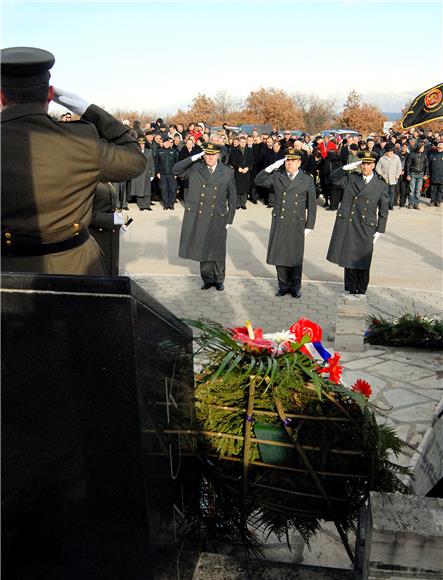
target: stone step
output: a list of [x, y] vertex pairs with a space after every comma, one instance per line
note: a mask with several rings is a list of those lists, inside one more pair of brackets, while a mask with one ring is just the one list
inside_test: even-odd
[[232, 556], [210, 553], [201, 553], [194, 573], [193, 580], [246, 580], [250, 579], [271, 580], [356, 580], [360, 577], [356, 571], [333, 568], [288, 564], [262, 560], [240, 559]]

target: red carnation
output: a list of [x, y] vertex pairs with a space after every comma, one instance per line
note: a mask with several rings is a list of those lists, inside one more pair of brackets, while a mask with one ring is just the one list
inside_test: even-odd
[[336, 352], [327, 360], [327, 366], [318, 369], [317, 372], [320, 373], [329, 373], [329, 380], [337, 385], [340, 381], [341, 375], [342, 375], [343, 367], [339, 365], [340, 354]]
[[366, 381], [362, 379], [357, 379], [355, 383], [351, 387], [354, 392], [357, 392], [368, 398], [370, 397], [372, 393], [372, 389], [370, 384]]
[[301, 318], [289, 328], [289, 331], [294, 334], [296, 341], [299, 342], [302, 340], [303, 336], [308, 335], [312, 342], [320, 342], [322, 339], [322, 328], [318, 325], [308, 319]]

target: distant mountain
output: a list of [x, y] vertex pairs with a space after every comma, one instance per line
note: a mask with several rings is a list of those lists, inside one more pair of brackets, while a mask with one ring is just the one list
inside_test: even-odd
[[384, 114], [388, 119], [388, 121], [393, 122], [401, 119], [402, 115], [401, 113], [383, 112], [383, 116]]

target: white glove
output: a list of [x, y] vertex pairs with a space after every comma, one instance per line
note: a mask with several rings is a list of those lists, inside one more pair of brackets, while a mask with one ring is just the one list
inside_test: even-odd
[[376, 242], [377, 242], [378, 238], [382, 236], [383, 234], [379, 233], [381, 232], [377, 232], [374, 234], [373, 241], [374, 246]]
[[231, 224], [226, 224], [226, 229], [230, 229], [229, 228]]
[[204, 151], [200, 152], [202, 153], [194, 154], [195, 155], [191, 156], [191, 160], [194, 162], [199, 159], [204, 155]]
[[305, 228], [304, 233], [305, 236], [309, 235], [313, 230], [311, 229]]
[[355, 169], [361, 165], [362, 161], [357, 161], [343, 166], [343, 169], [346, 171], [351, 171]]
[[282, 166], [285, 162], [285, 158], [278, 160], [272, 164], [265, 168], [265, 172], [270, 173], [276, 169], [277, 169]]
[[154, 177], [150, 177], [150, 178], [151, 183], [154, 179]]
[[54, 96], [53, 100], [57, 103], [65, 107], [77, 115], [82, 116], [91, 103], [88, 102], [81, 97], [75, 94], [56, 87], [54, 87]]
[[123, 225], [125, 224], [127, 220], [125, 215], [121, 212], [114, 212], [114, 224], [117, 225]]

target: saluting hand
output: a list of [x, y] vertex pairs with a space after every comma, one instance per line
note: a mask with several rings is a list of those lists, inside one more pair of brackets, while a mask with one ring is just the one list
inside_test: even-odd
[[276, 169], [277, 169], [282, 166], [285, 162], [285, 158], [278, 160], [272, 164], [265, 168], [265, 172], [270, 173]]
[[81, 97], [71, 92], [66, 91], [57, 87], [54, 87], [54, 95], [53, 100], [57, 103], [65, 107], [77, 115], [82, 116], [87, 109], [90, 105], [90, 103]]
[[202, 153], [198, 153], [191, 156], [191, 160], [194, 162], [199, 159], [204, 155], [204, 151], [200, 152]]
[[351, 171], [354, 170], [361, 165], [362, 161], [357, 161], [343, 166], [343, 170], [347, 171]]

